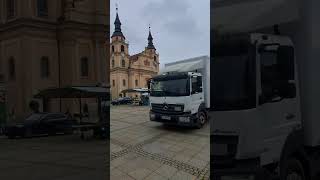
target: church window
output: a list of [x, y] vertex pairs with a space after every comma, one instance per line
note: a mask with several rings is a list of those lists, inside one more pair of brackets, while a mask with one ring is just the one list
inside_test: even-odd
[[135, 86], [138, 86], [138, 80], [135, 80]]
[[125, 67], [126, 63], [124, 59], [122, 59], [122, 67]]
[[124, 47], [125, 46], [121, 45], [121, 52], [122, 52], [126, 51], [124, 49]]
[[8, 62], [9, 69], [8, 67], [9, 71], [9, 77], [11, 80], [15, 79], [16, 74], [15, 65], [15, 59], [12, 57], [11, 56]]
[[46, 0], [37, 0], [37, 12], [39, 17], [47, 17], [48, 15], [48, 1]]
[[112, 84], [114, 88], [115, 85], [115, 80], [112, 80]]
[[113, 57], [112, 59], [112, 67], [116, 66], [115, 65], [115, 61]]
[[114, 50], [114, 46], [112, 46], [112, 52], [114, 52], [115, 48]]
[[154, 55], [154, 61], [158, 60], [157, 59], [156, 55], [155, 57]]
[[87, 57], [82, 57], [81, 60], [81, 76], [84, 77], [88, 77], [89, 73], [89, 65], [88, 62], [89, 64], [88, 59]]
[[127, 80], [123, 79], [123, 86], [126, 86], [126, 81]]
[[48, 78], [50, 74], [49, 62], [49, 58], [47, 56], [43, 56], [40, 61], [41, 61], [40, 64], [40, 69], [41, 77], [44, 78]]
[[7, 19], [13, 18], [15, 15], [15, 0], [8, 0], [6, 1], [7, 13]]
[[150, 66], [150, 62], [147, 60], [145, 60], [144, 63], [145, 66]]

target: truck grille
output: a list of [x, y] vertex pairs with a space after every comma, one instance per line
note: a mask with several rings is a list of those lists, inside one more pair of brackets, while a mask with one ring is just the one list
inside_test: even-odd
[[[169, 104], [156, 104], [152, 103], [151, 105], [152, 109], [153, 112], [165, 114], [179, 114], [183, 113], [184, 107], [183, 105]], [[179, 111], [175, 111], [175, 107], [181, 107], [181, 110]]]

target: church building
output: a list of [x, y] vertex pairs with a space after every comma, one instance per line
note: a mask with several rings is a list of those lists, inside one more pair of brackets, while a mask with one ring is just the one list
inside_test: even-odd
[[129, 45], [124, 35], [121, 30], [121, 23], [117, 12], [115, 21], [114, 22], [115, 28], [113, 33], [111, 37], [110, 50], [110, 79], [111, 91], [112, 99], [125, 96], [124, 90], [138, 88], [146, 88], [148, 79], [149, 79], [153, 76], [158, 74], [159, 70], [159, 56], [153, 43], [153, 38], [149, 26], [148, 44], [142, 52], [133, 55], [129, 55]]

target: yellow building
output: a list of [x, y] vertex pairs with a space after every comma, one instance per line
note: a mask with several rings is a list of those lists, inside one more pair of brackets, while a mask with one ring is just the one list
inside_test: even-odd
[[147, 80], [153, 76], [158, 74], [159, 70], [159, 56], [153, 43], [153, 38], [151, 34], [150, 27], [149, 28], [148, 45], [145, 50], [140, 53], [133, 55], [129, 55], [129, 45], [126, 41], [126, 39], [121, 30], [121, 24], [117, 11], [116, 18], [114, 23], [115, 29], [111, 37], [110, 52], [110, 79], [112, 99], [125, 96], [122, 92], [123, 90], [137, 88], [143, 88], [147, 87]]
[[[48, 88], [53, 88], [71, 86], [94, 86], [99, 83], [109, 85], [109, 40], [106, 41], [106, 34], [109, 38], [109, 2], [102, 0], [83, 1], [63, 0], [0, 0], [0, 73], [7, 89], [7, 108], [10, 114], [14, 114], [15, 118], [24, 117], [30, 113], [29, 103], [39, 91]], [[61, 104], [58, 100], [53, 100], [48, 103], [48, 110], [55, 112], [61, 109], [64, 113], [71, 105], [71, 111], [78, 112], [78, 102], [70, 100], [63, 100]]]

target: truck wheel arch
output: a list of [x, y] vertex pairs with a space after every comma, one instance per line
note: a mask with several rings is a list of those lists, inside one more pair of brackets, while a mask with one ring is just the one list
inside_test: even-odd
[[286, 139], [281, 153], [279, 165], [280, 169], [280, 178], [284, 178], [285, 175], [283, 171], [284, 171], [287, 162], [290, 158], [294, 158], [298, 160], [303, 164], [306, 175], [308, 178], [310, 175], [310, 168], [307, 159], [309, 158], [304, 150], [303, 135], [303, 131], [304, 130], [300, 129], [299, 130], [295, 130], [290, 133]]
[[199, 112], [203, 111], [206, 115], [206, 116], [208, 120], [208, 112], [207, 114], [205, 103], [201, 103], [198, 109], [198, 113]]

